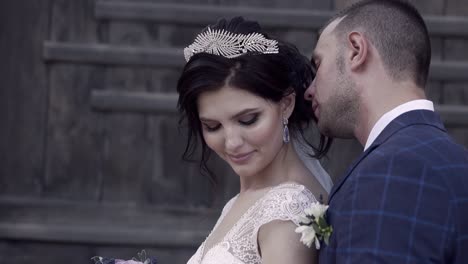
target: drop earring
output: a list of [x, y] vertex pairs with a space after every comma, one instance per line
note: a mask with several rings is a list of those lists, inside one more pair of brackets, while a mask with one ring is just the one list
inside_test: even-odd
[[283, 141], [284, 143], [288, 143], [290, 140], [290, 138], [288, 126], [288, 120], [287, 118], [283, 118]]

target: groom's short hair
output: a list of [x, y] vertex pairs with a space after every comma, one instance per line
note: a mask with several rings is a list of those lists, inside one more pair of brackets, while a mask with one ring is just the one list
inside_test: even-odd
[[427, 28], [422, 17], [415, 7], [406, 1], [392, 0], [365, 0], [356, 3], [345, 9], [333, 17], [331, 21], [342, 18], [341, 22], [337, 25], [334, 31], [340, 42], [339, 37], [344, 35], [352, 30], [360, 28], [364, 30], [370, 41], [378, 51], [382, 59], [387, 72], [392, 77], [397, 80], [411, 79], [419, 86], [423, 88], [426, 83], [428, 75], [431, 56], [431, 49], [429, 36]]

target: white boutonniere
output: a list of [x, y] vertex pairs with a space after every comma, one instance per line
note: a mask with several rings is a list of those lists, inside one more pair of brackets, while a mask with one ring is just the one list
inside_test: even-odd
[[325, 218], [325, 214], [328, 208], [328, 205], [324, 205], [317, 202], [313, 202], [310, 207], [304, 210], [304, 214], [301, 218], [300, 226], [296, 228], [295, 232], [301, 234], [300, 241], [305, 245], [310, 248], [313, 242], [317, 250], [319, 250], [321, 241], [328, 245], [330, 237], [333, 231], [333, 228], [327, 222]]

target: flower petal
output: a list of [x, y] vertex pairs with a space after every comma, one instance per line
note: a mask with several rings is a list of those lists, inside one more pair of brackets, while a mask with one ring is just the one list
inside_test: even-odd
[[295, 229], [296, 234], [297, 233], [301, 233], [305, 231], [308, 227], [309, 226], [303, 226], [305, 225], [301, 226], [300, 226]]
[[305, 216], [302, 216], [302, 215], [298, 217], [299, 222], [302, 224], [303, 224], [307, 225], [311, 223], [311, 219]]
[[315, 239], [315, 245], [317, 250], [320, 250], [320, 243], [318, 239]]

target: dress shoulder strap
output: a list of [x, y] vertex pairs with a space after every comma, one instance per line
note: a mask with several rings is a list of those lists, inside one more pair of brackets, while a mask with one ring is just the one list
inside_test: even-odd
[[231, 253], [246, 263], [260, 263], [260, 258], [257, 246], [257, 240], [258, 232], [261, 226], [275, 220], [290, 221], [297, 225], [299, 225], [304, 209], [309, 207], [313, 202], [317, 201], [314, 196], [305, 186], [294, 183], [285, 183], [272, 188], [252, 207], [245, 214], [236, 224], [227, 235], [226, 239], [229, 244]]

